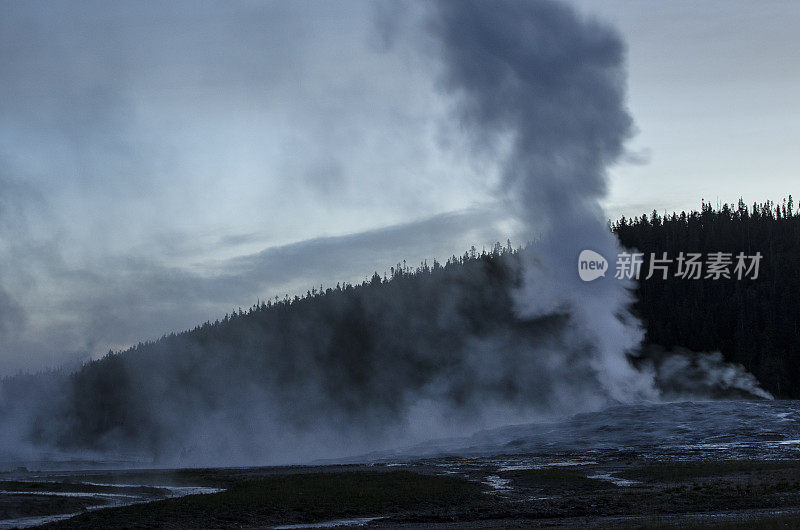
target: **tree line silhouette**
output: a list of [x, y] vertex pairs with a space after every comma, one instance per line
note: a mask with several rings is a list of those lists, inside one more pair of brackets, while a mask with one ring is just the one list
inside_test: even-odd
[[631, 220], [623, 217], [610, 226], [623, 245], [645, 253], [643, 272], [647, 270], [650, 252], [660, 257], [664, 251], [671, 257], [690, 252], [707, 254], [719, 252], [762, 256], [757, 279], [719, 278], [682, 279], [670, 277], [664, 281], [659, 273], [646, 281], [643, 273], [638, 284], [635, 310], [645, 323], [647, 344], [669, 348], [680, 346], [696, 351], [720, 351], [726, 361], [740, 364], [757, 377], [763, 387], [779, 398], [800, 398], [800, 225], [800, 215], [790, 197], [779, 204], [769, 201], [748, 206], [740, 199], [737, 204], [723, 204], [715, 209], [710, 202], [702, 202], [700, 210], [660, 215], [656, 211]]
[[373, 430], [396, 420], [422, 394], [456, 410], [472, 410], [486, 399], [525, 403], [538, 400], [531, 393], [547, 393], [546, 385], [533, 385], [521, 378], [520, 360], [512, 357], [491, 377], [478, 377], [470, 353], [473, 342], [497, 335], [517, 336], [525, 343], [534, 343], [539, 324], [518, 323], [513, 315], [512, 286], [519, 284], [519, 253], [509, 244], [482, 251], [472, 248], [462, 256], [411, 267], [402, 262], [382, 276], [376, 273], [360, 284], [339, 283], [333, 288], [308, 290], [305, 295], [270, 299], [180, 333], [172, 333], [88, 363], [75, 373], [49, 373], [47, 377], [21, 376], [6, 379], [0, 390], [0, 419], [25, 417], [31, 423], [21, 429], [33, 443], [60, 447], [140, 451], [158, 455], [181, 442], [181, 436], [212, 417], [227, 428], [215, 428], [217, 432], [249, 429], [251, 423], [269, 414], [276, 425], [297, 429], [361, 425]]

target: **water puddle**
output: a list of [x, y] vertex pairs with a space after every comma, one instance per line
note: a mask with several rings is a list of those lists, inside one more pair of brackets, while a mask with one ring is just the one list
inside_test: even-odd
[[314, 528], [333, 528], [343, 526], [365, 526], [371, 522], [384, 518], [382, 517], [364, 517], [358, 518], [340, 519], [316, 523], [288, 524], [271, 527], [275, 530], [288, 530]]
[[13, 519], [6, 519], [0, 520], [0, 530], [5, 530], [15, 528], [27, 528], [64, 520], [71, 518], [78, 515], [83, 512], [75, 512], [77, 513], [51, 515], [45, 516], [26, 517]]
[[506, 491], [511, 489], [509, 485], [512, 480], [502, 478], [496, 475], [490, 475], [485, 477], [483, 483], [495, 490], [489, 493], [496, 493], [502, 491]]
[[618, 486], [627, 487], [642, 483], [639, 481], [633, 480], [614, 477], [612, 473], [601, 473], [598, 474], [587, 476], [587, 478], [592, 479], [602, 480], [610, 482]]
[[[130, 492], [112, 492], [29, 490], [0, 490], [0, 496], [7, 495], [21, 495], [30, 496], [80, 498], [95, 499], [98, 504], [90, 506], [86, 506], [86, 510], [92, 510], [124, 506], [163, 499], [181, 497], [189, 495], [218, 493], [225, 490], [218, 488], [195, 486], [173, 486], [84, 482], [76, 482], [72, 484], [77, 488], [81, 486], [106, 487], [120, 488], [122, 490], [130, 488]], [[8, 519], [0, 519], [0, 530], [31, 527], [68, 519], [85, 512], [70, 513], [36, 516]], [[57, 481], [46, 480], [22, 481], [34, 484], [40, 484], [44, 482], [57, 484]]]
[[509, 471], [534, 470], [548, 469], [550, 468], [594, 465], [598, 463], [593, 460], [570, 460], [568, 461], [559, 461], [544, 463], [525, 463], [504, 465], [498, 468], [498, 471], [502, 472]]
[[93, 486], [127, 488], [149, 488], [163, 490], [167, 490], [170, 497], [179, 497], [196, 494], [211, 494], [220, 492], [225, 490], [220, 488], [193, 486], [176, 486], [160, 485], [138, 484], [106, 483], [84, 482], [82, 484]]
[[107, 497], [112, 498], [130, 498], [137, 499], [141, 497], [140, 495], [125, 494], [119, 493], [105, 493], [83, 492], [44, 491], [14, 491], [0, 490], [0, 494], [15, 495], [55, 496], [85, 498], [91, 498], [98, 497], [103, 498]]

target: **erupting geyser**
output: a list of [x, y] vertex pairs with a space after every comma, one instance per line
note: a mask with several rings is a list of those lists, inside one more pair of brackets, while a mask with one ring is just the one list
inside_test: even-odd
[[559, 311], [570, 315], [569, 344], [586, 354], [572, 360], [589, 364], [611, 398], [623, 401], [657, 397], [650, 376], [634, 369], [625, 356], [639, 346], [643, 335], [638, 322], [629, 315], [630, 285], [608, 277], [587, 285], [579, 280], [572, 267], [581, 251], [589, 248], [609, 257], [618, 254], [617, 239], [610, 233], [600, 203], [607, 190], [606, 168], [624, 153], [624, 142], [632, 133], [632, 120], [625, 107], [624, 44], [615, 30], [599, 22], [584, 19], [564, 4], [548, 1], [511, 1], [499, 2], [437, 2], [432, 27], [441, 45], [444, 67], [444, 85], [458, 101], [458, 116], [469, 128], [480, 152], [497, 158], [501, 167], [502, 189], [517, 218], [524, 223], [534, 244], [525, 254], [525, 283], [517, 297], [519, 317], [533, 318]]

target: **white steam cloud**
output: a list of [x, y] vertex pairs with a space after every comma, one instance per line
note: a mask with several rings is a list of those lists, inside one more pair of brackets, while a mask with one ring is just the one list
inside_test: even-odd
[[501, 158], [502, 187], [517, 217], [528, 227], [531, 239], [536, 240], [527, 257], [524, 286], [518, 300], [520, 316], [530, 318], [561, 311], [570, 314], [574, 344], [590, 350], [590, 362], [611, 398], [625, 402], [657, 396], [650, 376], [634, 369], [625, 356], [639, 346], [643, 336], [638, 322], [629, 315], [628, 306], [632, 301], [627, 285], [608, 277], [587, 285], [579, 280], [573, 268], [582, 249], [592, 249], [608, 257], [618, 253], [617, 239], [609, 232], [599, 200], [606, 194], [606, 168], [623, 154], [625, 140], [631, 135], [632, 121], [625, 107], [624, 45], [617, 32], [594, 20], [585, 20], [565, 5], [550, 1], [494, 1], [438, 2], [433, 26], [442, 47], [445, 68], [444, 85], [458, 100], [458, 117], [471, 128], [475, 146]]

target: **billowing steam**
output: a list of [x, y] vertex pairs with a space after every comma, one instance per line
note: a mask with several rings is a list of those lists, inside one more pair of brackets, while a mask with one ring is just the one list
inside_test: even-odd
[[762, 389], [756, 378], [741, 365], [725, 362], [720, 352], [698, 353], [678, 348], [669, 352], [662, 351], [659, 347], [650, 346], [640, 360], [643, 366], [652, 370], [656, 375], [656, 383], [661, 392], [662, 399], [675, 401], [702, 398], [709, 399], [739, 397], [756, 397], [766, 399], [773, 399], [772, 395]]
[[623, 153], [623, 143], [631, 134], [632, 121], [625, 108], [624, 45], [614, 29], [595, 21], [584, 20], [566, 6], [552, 1], [438, 2], [433, 26], [442, 44], [446, 86], [458, 100], [459, 116], [472, 130], [476, 146], [501, 158], [503, 189], [519, 219], [524, 222], [536, 244], [532, 247], [525, 268], [525, 284], [517, 299], [521, 317], [534, 317], [562, 310], [570, 315], [574, 346], [588, 350], [588, 359], [611, 398], [622, 400], [656, 397], [649, 377], [631, 368], [625, 355], [640, 345], [642, 336], [638, 323], [628, 316], [627, 306], [631, 301], [626, 285], [609, 278], [584, 285], [574, 272], [580, 250], [591, 249], [609, 257], [617, 254], [617, 241], [609, 232], [599, 201], [606, 193], [606, 168]]

